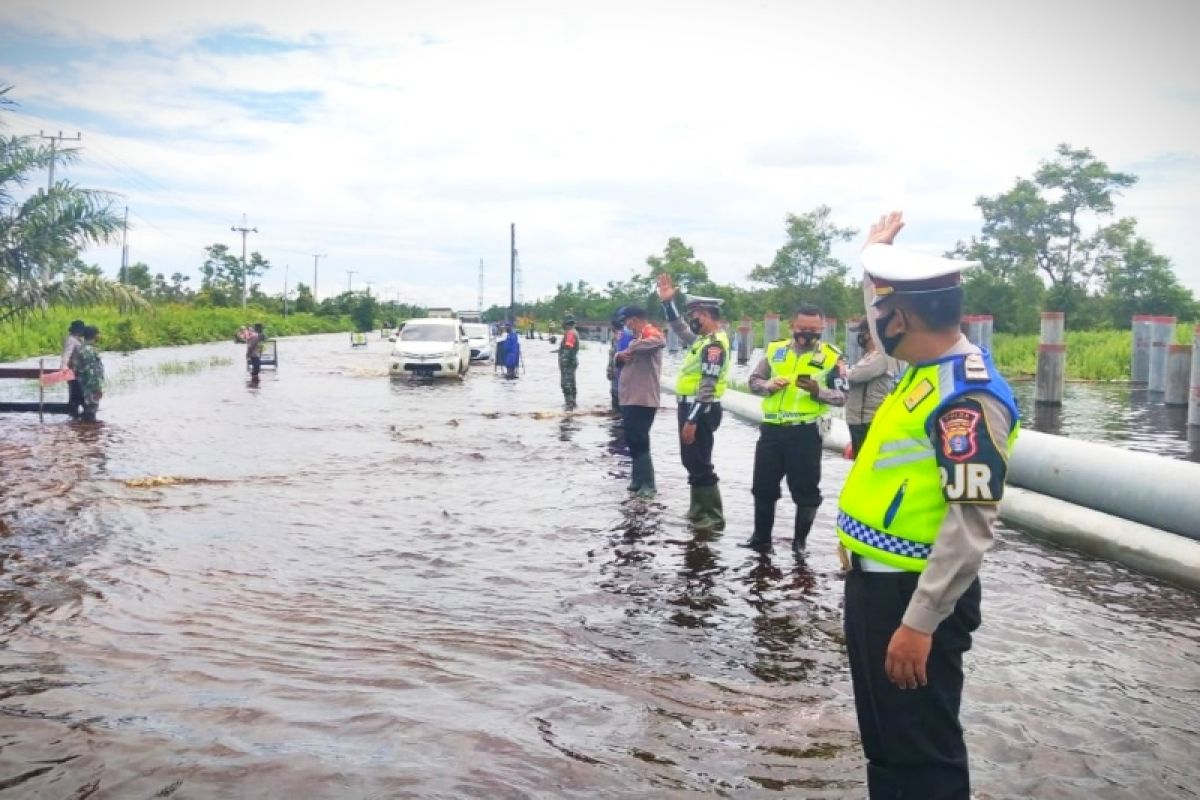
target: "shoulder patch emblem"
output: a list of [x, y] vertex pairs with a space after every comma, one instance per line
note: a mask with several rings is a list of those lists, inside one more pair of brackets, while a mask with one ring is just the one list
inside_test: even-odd
[[982, 354], [977, 353], [971, 353], [966, 356], [963, 362], [965, 380], [969, 382], [988, 382], [992, 380]]
[[905, 408], [911, 412], [925, 399], [935, 390], [932, 384], [928, 379], [923, 379], [907, 396], [904, 401]]
[[709, 363], [717, 363], [722, 360], [724, 349], [719, 343], [708, 346], [705, 352], [705, 360]]
[[788, 348], [784, 347], [779, 348], [777, 348], [772, 358], [772, 361], [781, 363], [787, 360]]
[[977, 411], [967, 408], [953, 408], [942, 415], [937, 421], [942, 434], [943, 450], [946, 457], [957, 462], [964, 462], [975, 456], [978, 451], [977, 431], [982, 414]]

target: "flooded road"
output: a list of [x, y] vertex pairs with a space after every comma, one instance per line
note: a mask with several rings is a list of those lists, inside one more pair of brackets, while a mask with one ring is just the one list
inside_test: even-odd
[[[603, 350], [593, 342], [580, 354], [580, 415], [563, 417], [555, 363], [546, 342], [525, 342], [528, 373], [511, 383], [475, 367], [463, 383], [392, 383], [385, 377], [386, 342], [352, 352], [344, 335], [281, 341], [281, 369], [249, 387], [232, 343], [106, 356], [110, 372], [131, 375], [106, 395], [98, 427], [12, 416], [0, 418], [0, 798], [692, 797], [863, 797], [866, 792], [840, 624], [841, 586], [834, 549], [834, 501], [848, 464], [826, 455], [824, 504], [803, 569], [784, 551], [765, 563], [735, 545], [751, 527], [750, 470], [756, 430], [730, 418], [719, 433], [716, 454], [730, 525], [724, 536], [695, 536], [683, 522], [688, 492], [675, 441], [673, 409], [663, 410], [652, 433], [661, 496], [648, 507], [627, 502], [628, 464], [617, 429], [604, 415]], [[1200, 597], [1104, 562], [1090, 562], [1006, 529], [984, 569], [984, 623], [969, 659], [964, 715], [979, 798], [1200, 798], [1196, 754], [1200, 741]]]

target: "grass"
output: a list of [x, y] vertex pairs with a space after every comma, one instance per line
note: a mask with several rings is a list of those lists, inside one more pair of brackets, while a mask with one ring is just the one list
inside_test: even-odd
[[[1076, 380], [1109, 381], [1126, 381], [1130, 379], [1132, 355], [1132, 332], [1128, 330], [1099, 330], [1095, 331], [1068, 331], [1066, 339], [1066, 378]], [[1036, 376], [1038, 335], [1021, 335], [995, 334], [993, 345], [993, 356], [1002, 373], [1009, 379]], [[1176, 343], [1191, 344], [1193, 340], [1193, 325], [1181, 324], [1176, 327]]]
[[269, 337], [346, 331], [351, 327], [348, 318], [295, 314], [285, 317], [255, 309], [225, 308], [202, 308], [172, 305], [156, 307], [146, 312], [123, 315], [113, 308], [52, 309], [43, 315], [36, 315], [24, 322], [0, 325], [0, 362], [36, 356], [58, 356], [70, 320], [81, 319], [101, 329], [101, 346], [103, 350], [125, 352], [139, 349], [228, 340], [232, 341], [237, 330], [248, 322], [262, 322]]

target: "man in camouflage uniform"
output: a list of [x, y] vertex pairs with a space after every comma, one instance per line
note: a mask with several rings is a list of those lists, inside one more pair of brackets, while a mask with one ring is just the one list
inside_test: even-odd
[[80, 419], [86, 422], [94, 422], [103, 393], [105, 376], [103, 364], [96, 344], [99, 333], [97, 327], [87, 326], [82, 331], [83, 341], [76, 354], [77, 377], [81, 385], [83, 409]]
[[578, 354], [580, 346], [579, 338], [575, 328], [575, 321], [573, 316], [567, 315], [563, 322], [564, 331], [560, 345], [557, 351], [562, 390], [566, 408], [570, 410], [576, 408], [576, 372], [578, 365]]

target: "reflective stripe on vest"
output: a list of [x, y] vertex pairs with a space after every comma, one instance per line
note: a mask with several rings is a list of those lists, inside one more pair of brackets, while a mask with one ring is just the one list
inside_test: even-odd
[[878, 410], [841, 493], [837, 524], [839, 540], [846, 549], [883, 564], [913, 572], [923, 572], [947, 510], [935, 449], [930, 436], [930, 425], [942, 408], [964, 394], [984, 392], [995, 397], [1006, 406], [1013, 423], [1007, 443], [1010, 451], [1019, 431], [1019, 413], [1009, 388], [986, 353], [982, 354], [988, 380], [966, 380], [963, 365], [966, 355], [956, 356], [923, 366], [913, 365]]
[[714, 397], [718, 399], [725, 393], [731, 360], [731, 351], [728, 335], [721, 328], [714, 333], [698, 337], [687, 350], [676, 381], [675, 392], [679, 397], [697, 395], [703, 378], [703, 352], [706, 347], [719, 345], [724, 348], [725, 357], [715, 390]]
[[[787, 387], [764, 398], [762, 404], [762, 419], [765, 424], [787, 425], [813, 422], [826, 414], [829, 407], [795, 385], [797, 377], [811, 377], [824, 387], [827, 381], [828, 374], [836, 368], [840, 354], [837, 349], [823, 342], [819, 351], [811, 351], [797, 355], [789, 340], [769, 343], [765, 356], [771, 371], [771, 379], [782, 377], [790, 380]], [[813, 360], [819, 353], [822, 357], [816, 365]]]

